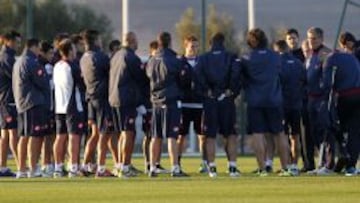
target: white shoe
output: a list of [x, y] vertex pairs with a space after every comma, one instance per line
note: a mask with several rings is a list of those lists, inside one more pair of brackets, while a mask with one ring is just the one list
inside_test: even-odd
[[307, 171], [307, 174], [312, 175], [316, 175], [318, 171], [318, 169], [313, 169], [315, 170]]
[[240, 175], [240, 171], [235, 167], [229, 167], [229, 171], [228, 169], [229, 173], [229, 176], [232, 177], [239, 177]]
[[23, 172], [19, 171], [16, 173], [16, 179], [25, 178], [29, 177], [28, 176], [27, 172]]
[[28, 171], [27, 174], [28, 179], [29, 178], [33, 178], [42, 177], [42, 173], [38, 171]]
[[209, 167], [209, 177], [212, 178], [216, 178], [217, 176], [217, 172], [216, 167], [212, 166], [213, 167]]
[[333, 171], [325, 167], [320, 168], [317, 172], [316, 175], [320, 175], [321, 176], [322, 175], [327, 176], [325, 175], [330, 175], [332, 172]]
[[48, 178], [53, 177], [54, 169], [54, 167], [45, 167], [41, 172], [42, 177]]

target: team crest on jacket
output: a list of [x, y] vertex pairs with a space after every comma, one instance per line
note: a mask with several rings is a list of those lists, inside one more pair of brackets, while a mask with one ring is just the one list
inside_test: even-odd
[[42, 68], [41, 70], [40, 68], [37, 72], [38, 77], [39, 76], [42, 76], [43, 72]]
[[35, 132], [36, 131], [40, 131], [41, 127], [38, 125], [34, 127]]
[[177, 126], [176, 125], [173, 129], [174, 132], [178, 132], [179, 131], [179, 127]]
[[134, 123], [134, 119], [132, 118], [129, 119], [129, 124], [133, 124]]
[[81, 129], [85, 126], [84, 125], [81, 121], [78, 125], [78, 128]]
[[13, 120], [11, 116], [7, 116], [5, 119], [6, 122], [9, 123], [13, 121], [11, 120]]

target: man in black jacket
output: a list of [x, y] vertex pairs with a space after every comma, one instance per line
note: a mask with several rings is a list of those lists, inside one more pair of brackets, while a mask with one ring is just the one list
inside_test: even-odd
[[[85, 45], [85, 52], [80, 61], [80, 65], [86, 88], [86, 94], [89, 104], [89, 108], [93, 109], [96, 117], [95, 119], [99, 133], [99, 137], [97, 150], [98, 150], [97, 168], [96, 177], [106, 177], [113, 176], [110, 171], [106, 170], [105, 166], [107, 146], [107, 143], [110, 137], [110, 133], [113, 129], [113, 125], [111, 117], [112, 112], [108, 100], [109, 67], [110, 69], [109, 58], [100, 49], [101, 42], [98, 31], [94, 30], [87, 30], [82, 33], [82, 35]], [[86, 154], [84, 159], [89, 158]]]
[[20, 45], [20, 35], [17, 31], [12, 31], [4, 34], [4, 44], [0, 52], [0, 125], [1, 129], [0, 162], [0, 177], [5, 176], [15, 176], [15, 174], [11, 172], [9, 168], [7, 168], [7, 159], [9, 144], [15, 161], [16, 165], [18, 164], [17, 155], [17, 115], [12, 88], [12, 74], [13, 66], [15, 62], [15, 55], [19, 45]]
[[198, 63], [195, 68], [198, 85], [197, 90], [199, 95], [203, 97], [204, 110], [203, 131], [206, 138], [206, 143], [207, 159], [209, 166], [209, 175], [212, 179], [217, 176], [215, 161], [215, 155], [216, 135], [219, 133], [223, 135], [226, 140], [225, 149], [226, 150], [229, 163], [229, 175], [232, 177], [236, 177], [240, 175], [236, 165], [237, 149], [237, 139], [235, 129], [235, 106], [234, 99], [238, 94], [240, 90], [240, 83], [239, 79], [240, 75], [240, 60], [234, 55], [225, 50], [224, 44], [225, 38], [222, 33], [216, 33], [211, 40], [211, 50], [200, 56]]
[[158, 36], [159, 49], [155, 56], [150, 59], [147, 65], [146, 72], [150, 80], [150, 87], [151, 99], [153, 107], [153, 119], [152, 124], [153, 131], [150, 149], [151, 149], [150, 159], [151, 165], [149, 174], [150, 178], [156, 176], [155, 169], [156, 171], [156, 161], [158, 160], [159, 152], [161, 145], [161, 137], [166, 136], [168, 141], [168, 150], [172, 167], [171, 172], [171, 177], [182, 177], [187, 176], [181, 169], [178, 162], [178, 151], [176, 142], [179, 132], [181, 112], [181, 103], [180, 101], [182, 94], [181, 86], [186, 82], [186, 72], [181, 61], [177, 57], [175, 52], [171, 48], [171, 37], [169, 33], [163, 32]]
[[[19, 114], [18, 118], [20, 139], [18, 146], [18, 154], [19, 164], [17, 178], [27, 177], [34, 177], [42, 175], [37, 173], [37, 165], [40, 155], [43, 138], [47, 133], [48, 129], [47, 115], [50, 102], [50, 91], [49, 80], [44, 67], [40, 65], [38, 61], [39, 47], [39, 41], [36, 39], [29, 39], [26, 44], [26, 46], [22, 56], [15, 63], [12, 76], [13, 78], [12, 85], [16, 107]], [[26, 155], [29, 159], [29, 171], [26, 175]]]
[[120, 170], [119, 177], [131, 177], [137, 175], [130, 168], [132, 151], [133, 151], [135, 139], [135, 121], [137, 114], [137, 108], [142, 114], [146, 114], [146, 109], [141, 100], [141, 84], [147, 81], [146, 75], [141, 63], [140, 59], [135, 53], [137, 46], [137, 39], [135, 33], [131, 32], [126, 35], [125, 46], [115, 53], [111, 60], [109, 90], [109, 105], [115, 109], [114, 116], [115, 117], [114, 124], [117, 132], [119, 132], [123, 139], [119, 139], [118, 147], [119, 147], [118, 151], [121, 151], [119, 158], [120, 158], [122, 165]]

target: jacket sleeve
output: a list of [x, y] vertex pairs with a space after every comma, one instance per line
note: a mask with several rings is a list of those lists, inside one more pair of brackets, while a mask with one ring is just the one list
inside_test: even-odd
[[[334, 58], [331, 56], [324, 61], [322, 68], [322, 87], [324, 94], [328, 97], [332, 88], [333, 88], [333, 83], [336, 82], [332, 80], [335, 79], [336, 68], [336, 64], [334, 62]], [[334, 74], [334, 78], [333, 79], [333, 76]]]
[[237, 57], [235, 56], [232, 62], [231, 68], [230, 83], [230, 89], [234, 97], [236, 97], [240, 94], [241, 86], [241, 79], [240, 75], [241, 71], [241, 60]]
[[7, 56], [6, 55], [5, 61], [4, 59], [5, 63], [3, 68], [4, 74], [7, 76], [5, 77], [11, 78], [12, 76], [12, 72], [15, 61], [15, 59], [11, 57]]
[[205, 56], [201, 56], [196, 66], [195, 67], [195, 90], [196, 94], [200, 96], [201, 97], [208, 97], [209, 87], [206, 77], [205, 70], [204, 70], [206, 65], [205, 62]]

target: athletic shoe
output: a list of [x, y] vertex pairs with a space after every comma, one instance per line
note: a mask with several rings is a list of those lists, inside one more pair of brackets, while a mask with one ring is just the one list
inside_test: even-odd
[[30, 171], [29, 169], [28, 173], [28, 178], [31, 178], [42, 177], [42, 172], [39, 166], [37, 165], [35, 170], [34, 171]]
[[136, 177], [137, 175], [138, 174], [133, 171], [129, 169], [130, 170], [125, 171], [123, 170], [119, 172], [118, 176], [119, 178], [123, 178], [127, 179], [125, 178]]
[[289, 169], [281, 169], [279, 173], [278, 172], [278, 176], [284, 177], [288, 177], [292, 176], [292, 174]]
[[336, 163], [334, 168], [334, 172], [339, 173], [341, 173], [345, 167], [348, 161], [348, 158], [344, 157], [340, 157], [339, 159], [338, 157], [337, 163]]
[[210, 166], [209, 169], [209, 177], [214, 178], [218, 177], [217, 176], [217, 170], [215, 166]]
[[95, 178], [99, 178], [110, 177], [114, 177], [114, 176], [110, 171], [106, 169], [105, 171], [101, 173], [102, 172], [97, 171], [95, 175]]
[[257, 174], [261, 171], [259, 168], [258, 168], [254, 170], [250, 173]]
[[154, 171], [149, 171], [148, 175], [150, 178], [154, 178], [158, 176], [158, 174]]
[[91, 173], [90, 172], [83, 168], [82, 167], [79, 171], [79, 174], [80, 172], [81, 176], [87, 177], [91, 175], [93, 174]]
[[354, 176], [358, 175], [357, 171], [355, 167], [351, 167], [345, 170], [345, 176], [350, 177], [350, 176]]
[[56, 171], [53, 173], [53, 177], [56, 178], [61, 178], [65, 176], [64, 172], [62, 171]]
[[268, 172], [265, 170], [260, 170], [260, 168], [257, 172], [257, 175], [260, 177], [267, 177], [268, 176]]
[[0, 172], [0, 177], [16, 177], [16, 174], [12, 172], [9, 168], [6, 168], [1, 171]]
[[137, 175], [138, 174], [144, 173], [143, 172], [135, 167], [131, 164], [129, 166], [129, 170], [133, 173]]
[[318, 169], [314, 169], [312, 170], [308, 170], [306, 173], [309, 175], [316, 175], [318, 173]]
[[205, 163], [201, 163], [203, 164], [200, 164], [199, 171], [198, 169], [199, 173], [208, 173], [208, 167]]
[[155, 173], [160, 174], [167, 174], [171, 172], [160, 165], [156, 165]]
[[229, 176], [232, 177], [239, 177], [241, 173], [240, 170], [239, 170], [235, 167], [229, 167], [228, 172], [229, 170]]
[[69, 171], [68, 176], [69, 178], [82, 177], [84, 176], [82, 172], [80, 170], [75, 172]]
[[190, 176], [181, 170], [177, 171], [179, 172], [173, 171], [171, 173], [171, 177], [188, 177]]
[[27, 176], [27, 172], [23, 172], [19, 171], [16, 173], [16, 179], [25, 178], [29, 177]]
[[329, 169], [324, 166], [325, 167], [323, 167], [318, 170], [317, 171], [316, 175], [324, 176], [329, 175], [333, 172], [333, 171]]
[[42, 177], [48, 178], [53, 177], [54, 170], [52, 170], [54, 169], [50, 167], [46, 167], [42, 169], [41, 173]]

